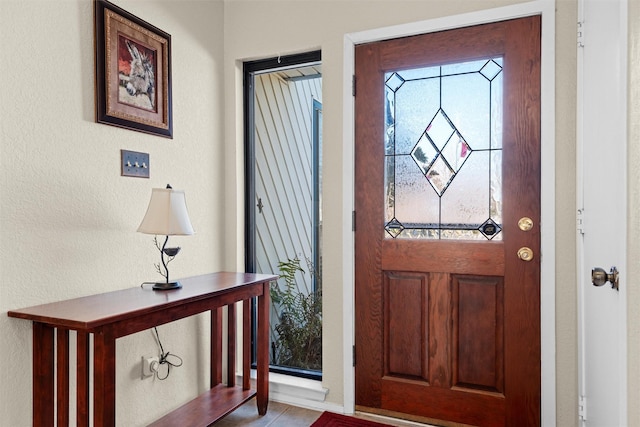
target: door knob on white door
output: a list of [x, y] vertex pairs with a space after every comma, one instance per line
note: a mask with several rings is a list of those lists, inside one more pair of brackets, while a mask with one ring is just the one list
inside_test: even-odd
[[619, 274], [617, 269], [614, 265], [610, 270], [610, 273], [607, 273], [604, 269], [600, 268], [596, 268], [592, 269], [592, 284], [595, 286], [601, 286], [610, 281], [613, 289], [618, 290], [619, 286]]

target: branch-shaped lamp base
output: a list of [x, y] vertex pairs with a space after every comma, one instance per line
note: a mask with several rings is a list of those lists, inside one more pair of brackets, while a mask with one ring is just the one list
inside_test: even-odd
[[[180, 247], [168, 248], [166, 247], [168, 240], [169, 236], [167, 235], [161, 248], [159, 246], [158, 249], [160, 250], [162, 266], [164, 267], [164, 272], [160, 269], [158, 264], [158, 270], [161, 274], [165, 276], [166, 280], [165, 282], [156, 282], [151, 289], [156, 290], [167, 290], [178, 289], [182, 287], [179, 281], [171, 282], [169, 280], [169, 273], [167, 265], [177, 255], [180, 250]], [[165, 254], [169, 258], [165, 262]]]

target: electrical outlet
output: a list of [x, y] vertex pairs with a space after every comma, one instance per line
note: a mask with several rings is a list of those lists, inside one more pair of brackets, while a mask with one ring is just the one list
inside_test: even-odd
[[142, 364], [141, 362], [142, 370], [141, 379], [144, 379], [154, 375], [158, 371], [159, 365], [159, 358], [154, 356], [142, 356]]

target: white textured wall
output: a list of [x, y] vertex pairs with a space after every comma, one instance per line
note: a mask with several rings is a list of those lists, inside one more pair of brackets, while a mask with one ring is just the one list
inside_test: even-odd
[[[0, 239], [0, 427], [18, 427], [31, 425], [30, 324], [5, 316], [10, 309], [132, 286], [155, 277], [152, 265], [157, 259], [149, 237], [134, 232], [146, 209], [151, 187], [170, 183], [185, 190], [196, 236], [175, 239], [184, 249], [171, 268], [179, 276], [242, 266], [242, 109], [241, 61], [321, 48], [323, 52], [324, 164], [341, 170], [343, 34], [509, 4], [517, 0], [473, 1], [464, 0], [380, 1], [250, 1], [224, 0], [128, 0], [115, 3], [170, 33], [173, 38], [174, 140], [168, 140], [94, 123], [93, 37], [92, 4], [91, 0], [0, 0]], [[558, 426], [577, 426], [577, 359], [575, 273], [575, 44], [576, 0], [556, 1], [556, 136], [557, 370]], [[138, 356], [156, 351], [151, 333], [145, 332], [118, 341], [118, 425], [143, 425], [205, 386], [192, 381], [198, 368], [205, 369], [205, 319], [199, 318], [160, 328], [165, 348], [184, 357], [186, 362], [163, 383], [137, 380]], [[636, 261], [640, 255], [640, 229], [635, 212], [640, 211], [638, 191], [640, 150], [635, 142], [640, 138], [640, 112], [634, 101], [640, 91], [640, 60], [638, 56], [640, 11], [635, 1], [630, 1], [630, 79], [629, 210], [629, 385], [636, 384], [640, 378], [640, 315], [634, 309], [640, 301], [636, 285], [640, 276]], [[324, 385], [330, 389], [328, 401], [342, 404], [342, 275], [341, 230], [342, 193], [325, 194], [325, 354]], [[119, 149], [150, 152], [152, 169], [150, 180], [119, 177]], [[629, 387], [629, 425], [640, 425], [637, 389]], [[342, 189], [341, 174], [325, 174], [325, 188]]]
[[[0, 427], [31, 426], [31, 323], [6, 317], [10, 309], [135, 286], [144, 281], [161, 279], [152, 266], [159, 256], [150, 236], [135, 232], [147, 208], [152, 187], [164, 187], [167, 183], [184, 190], [196, 235], [171, 239], [184, 250], [170, 266], [174, 278], [221, 269], [223, 256], [222, 227], [223, 180], [222, 95], [223, 2], [215, 0], [137, 1], [112, 0], [118, 5], [172, 35], [174, 140], [167, 139], [95, 123], [94, 112], [93, 1], [87, 0], [0, 0], [0, 240]], [[142, 426], [205, 388], [205, 319], [191, 319], [159, 328], [165, 349], [183, 357], [186, 363], [163, 382], [139, 379], [139, 360], [141, 355], [158, 353], [151, 332], [145, 332], [117, 341], [117, 410], [118, 426]], [[120, 149], [150, 152], [151, 179], [120, 177]], [[202, 380], [193, 381], [200, 369]]]

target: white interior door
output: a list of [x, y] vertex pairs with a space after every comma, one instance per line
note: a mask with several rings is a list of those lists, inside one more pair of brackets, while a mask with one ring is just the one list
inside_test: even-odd
[[[580, 410], [581, 426], [627, 426], [626, 377], [626, 193], [626, 152], [627, 140], [626, 77], [627, 57], [626, 0], [580, 0], [579, 5], [578, 78], [578, 225], [579, 337], [579, 368]], [[614, 289], [610, 282], [596, 288], [592, 283], [592, 268], [601, 267], [608, 273], [614, 265], [619, 271], [619, 290]]]

